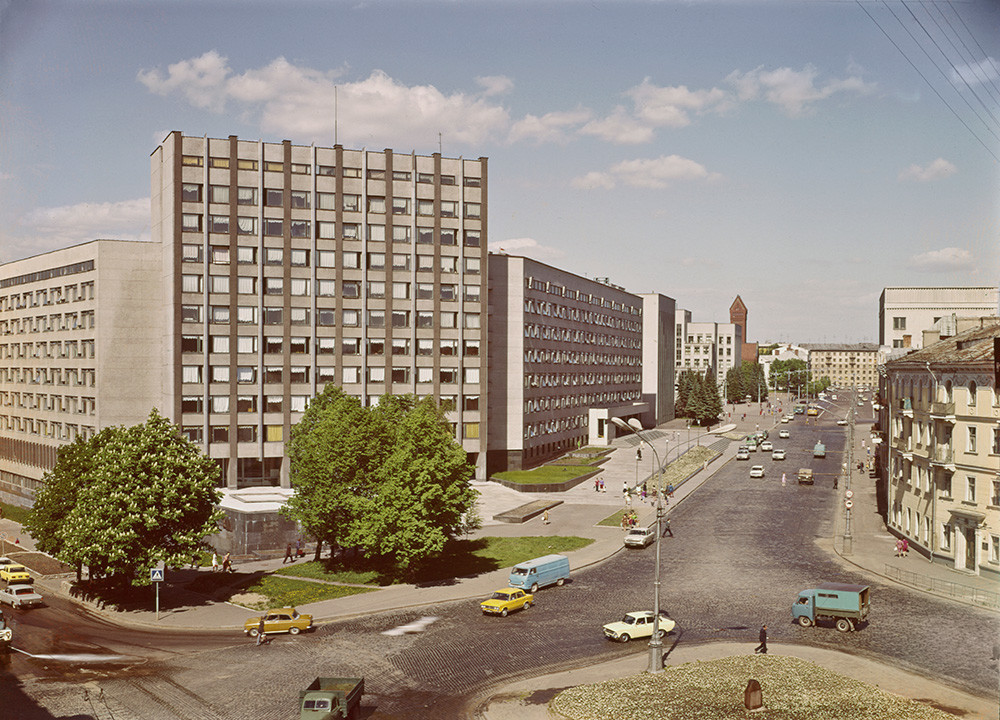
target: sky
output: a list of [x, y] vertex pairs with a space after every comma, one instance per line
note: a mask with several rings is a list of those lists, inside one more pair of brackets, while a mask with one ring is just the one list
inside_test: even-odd
[[877, 342], [878, 297], [885, 286], [998, 285], [1000, 277], [1000, 3], [990, 0], [827, 0], [549, 1], [261, 2], [156, 0], [107, 2], [0, 1], [0, 263], [99, 238], [150, 239], [149, 156], [169, 132], [330, 146], [489, 158], [489, 249], [530, 257], [584, 277], [606, 279], [635, 293], [658, 292], [673, 298], [699, 322], [725, 322], [737, 293], [749, 308], [747, 334], [750, 341]]

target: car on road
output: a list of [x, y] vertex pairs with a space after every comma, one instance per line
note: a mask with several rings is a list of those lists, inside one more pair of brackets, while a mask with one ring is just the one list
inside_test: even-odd
[[770, 441], [764, 440], [760, 445], [760, 450], [764, 452], [768, 452], [773, 450], [773, 446]]
[[646, 547], [654, 541], [656, 536], [655, 529], [647, 527], [632, 527], [626, 534], [624, 538], [624, 545], [630, 547]]
[[764, 467], [761, 465], [753, 465], [750, 470], [750, 478], [763, 478], [765, 475]]
[[758, 447], [756, 442], [750, 442], [746, 447], [749, 452], [756, 452]]
[[255, 638], [259, 632], [260, 620], [264, 620], [264, 634], [286, 633], [294, 635], [313, 629], [313, 616], [309, 614], [301, 614], [292, 606], [267, 611], [263, 616], [249, 619], [244, 623], [244, 633]]
[[839, 426], [846, 426], [849, 422], [845, 419], [843, 418], [836, 420], [836, 424]]
[[0, 568], [0, 580], [3, 580], [9, 584], [22, 583], [28, 583], [32, 582], [32, 578], [24, 566], [16, 564], [9, 564]]
[[749, 460], [749, 450], [746, 446], [742, 446], [738, 448], [736, 456], [736, 460]]
[[12, 564], [16, 564], [13, 560], [8, 557], [4, 556], [5, 557], [0, 557], [0, 567], [6, 566]]
[[779, 438], [783, 439], [787, 439], [791, 436], [790, 435], [789, 431], [786, 429], [781, 429], [779, 432]]
[[[654, 615], [652, 611], [627, 612], [620, 621], [609, 623], [603, 626], [604, 635], [609, 639], [622, 642], [628, 642], [632, 639], [647, 637], [652, 637]], [[661, 637], [673, 630], [676, 623], [664, 613], [660, 611], [659, 620], [659, 632]]]
[[782, 461], [786, 459], [786, 451], [783, 449], [774, 449], [772, 452], [772, 460], [777, 461], [781, 460]]
[[479, 605], [484, 615], [499, 615], [504, 618], [511, 612], [532, 607], [534, 596], [520, 589], [507, 587], [494, 592], [491, 597]]
[[0, 603], [8, 604], [14, 607], [27, 607], [38, 606], [42, 604], [43, 600], [42, 596], [35, 592], [34, 588], [30, 585], [22, 584], [14, 584], [0, 590]]

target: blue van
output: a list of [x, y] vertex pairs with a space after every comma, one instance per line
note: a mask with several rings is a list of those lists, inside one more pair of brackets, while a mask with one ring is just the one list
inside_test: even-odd
[[565, 556], [554, 554], [541, 557], [515, 565], [508, 578], [508, 582], [511, 587], [520, 588], [533, 594], [541, 587], [555, 584], [561, 586], [570, 576], [569, 559]]

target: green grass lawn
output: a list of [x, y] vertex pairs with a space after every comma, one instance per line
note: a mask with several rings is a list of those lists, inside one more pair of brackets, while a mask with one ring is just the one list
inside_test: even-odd
[[[310, 581], [284, 577], [266, 576], [251, 584], [240, 589], [239, 593], [250, 593], [264, 597], [267, 601], [246, 603], [245, 606], [259, 611], [272, 607], [300, 606], [305, 604], [367, 592], [371, 592], [375, 589], [322, 584]], [[237, 595], [235, 603], [241, 604]]]
[[275, 573], [282, 576], [308, 578], [330, 582], [355, 583], [384, 586], [398, 582], [428, 583], [445, 581], [458, 577], [477, 575], [497, 569], [509, 567], [526, 560], [547, 554], [567, 552], [585, 547], [592, 543], [592, 539], [573, 536], [544, 536], [502, 537], [489, 536], [475, 539], [458, 539], [451, 541], [441, 555], [429, 561], [413, 575], [403, 578], [397, 576], [388, 562], [350, 557], [307, 562], [281, 568]]
[[626, 512], [630, 511], [632, 508], [624, 508], [602, 520], [597, 524], [601, 526], [621, 527], [622, 518]]
[[2, 509], [3, 515], [4, 518], [12, 520], [23, 525], [31, 509], [24, 507], [1, 502], [0, 503], [0, 509]]
[[596, 469], [596, 463], [603, 458], [598, 456], [590, 455], [586, 457], [565, 456], [549, 462], [548, 466], [587, 466], [592, 469]]
[[563, 483], [589, 473], [595, 469], [591, 466], [562, 466], [544, 465], [532, 470], [508, 471], [497, 473], [493, 477], [521, 484], [536, 484]]

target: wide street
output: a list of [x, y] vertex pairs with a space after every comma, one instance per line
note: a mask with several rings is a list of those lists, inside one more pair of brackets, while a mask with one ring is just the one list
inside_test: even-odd
[[[461, 718], [470, 716], [472, 700], [503, 681], [645, 651], [645, 643], [613, 644], [603, 638], [600, 626], [630, 611], [652, 607], [653, 546], [645, 549], [622, 551], [596, 566], [575, 573], [569, 584], [540, 591], [535, 608], [503, 618], [483, 617], [473, 599], [325, 624], [312, 634], [276, 638], [271, 645], [259, 649], [236, 632], [195, 635], [118, 629], [54, 602], [53, 607], [17, 615], [24, 627], [44, 627], [47, 614], [91, 628], [75, 649], [91, 644], [131, 655], [128, 665], [66, 670], [62, 664], [15, 657], [14, 666], [22, 687], [6, 678], [1, 718], [49, 718], [85, 712], [96, 718], [294, 718], [298, 690], [318, 675], [362, 675], [366, 677], [365, 718]], [[826, 415], [807, 426], [801, 416], [791, 423], [789, 440], [770, 439], [789, 452], [785, 462], [772, 461], [768, 453], [751, 453], [750, 461], [729, 461], [670, 514], [674, 537], [663, 538], [663, 604], [679, 628], [667, 638], [667, 650], [676, 645], [726, 640], [745, 643], [747, 653], [756, 645], [759, 626], [767, 622], [771, 642], [824, 646], [876, 659], [985, 695], [997, 690], [997, 663], [989, 661], [1000, 622], [996, 614], [905, 589], [844, 568], [832, 552], [833, 522], [841, 494], [832, 487], [847, 431]], [[831, 627], [802, 628], [791, 623], [790, 606], [798, 591], [824, 581], [872, 584], [871, 621], [854, 633], [841, 634]], [[386, 637], [382, 632], [423, 617], [436, 618], [420, 633]], [[816, 470], [816, 485], [799, 487], [794, 478], [798, 466]], [[819, 437], [827, 444], [827, 458], [814, 460], [811, 449]], [[749, 466], [765, 465], [765, 479], [750, 479]], [[559, 512], [575, 512], [575, 506], [566, 505]], [[61, 645], [53, 631], [52, 647]]]

